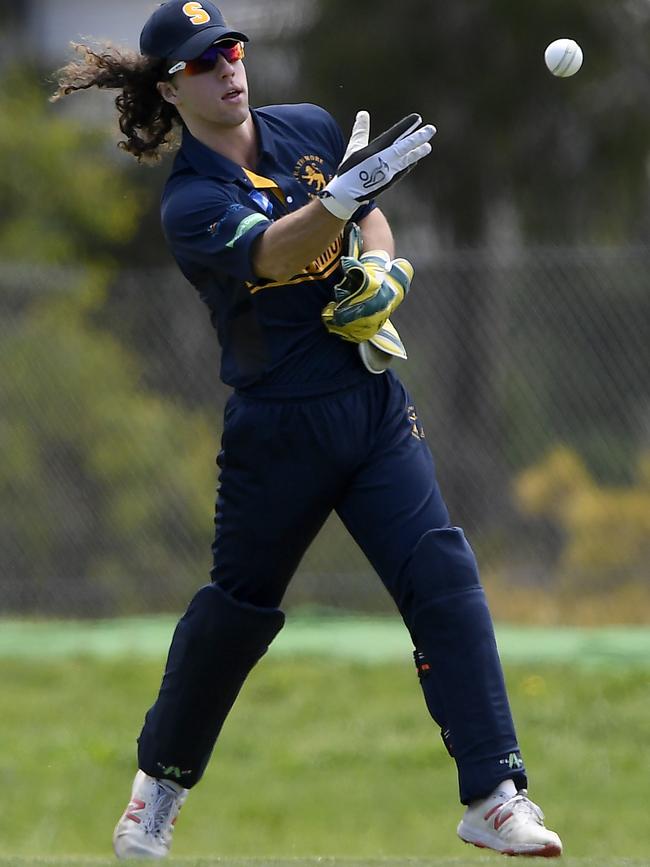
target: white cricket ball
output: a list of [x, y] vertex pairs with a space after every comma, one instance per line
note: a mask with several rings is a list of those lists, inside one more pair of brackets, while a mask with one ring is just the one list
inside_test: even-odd
[[575, 40], [568, 38], [562, 38], [556, 40], [549, 44], [545, 51], [544, 56], [546, 65], [553, 75], [560, 77], [568, 77], [573, 75], [581, 68], [583, 61], [583, 51]]

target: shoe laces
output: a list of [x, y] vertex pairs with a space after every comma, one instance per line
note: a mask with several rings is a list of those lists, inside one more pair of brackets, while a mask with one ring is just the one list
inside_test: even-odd
[[162, 784], [158, 783], [156, 796], [152, 801], [146, 815], [143, 819], [144, 830], [148, 833], [155, 837], [163, 837], [167, 834], [171, 833], [174, 810], [177, 802], [177, 796], [175, 792]]
[[543, 826], [544, 822], [544, 815], [540, 807], [531, 801], [528, 796], [527, 790], [523, 789], [511, 798], [503, 803], [499, 811], [499, 815], [505, 809], [509, 810], [513, 815], [523, 816], [531, 816], [539, 825]]

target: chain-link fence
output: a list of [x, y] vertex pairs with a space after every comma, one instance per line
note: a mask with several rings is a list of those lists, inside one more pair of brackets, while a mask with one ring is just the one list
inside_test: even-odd
[[[530, 585], [593, 581], [604, 587], [627, 582], [648, 583], [650, 552], [650, 248], [456, 250], [429, 258], [412, 251], [417, 277], [411, 296], [395, 317], [411, 358], [398, 369], [412, 394], [437, 464], [439, 479], [454, 522], [464, 526], [478, 553], [483, 574]], [[1, 578], [3, 611], [93, 616], [180, 609], [208, 576], [221, 409], [228, 393], [218, 382], [218, 348], [206, 312], [176, 269], [113, 273], [6, 265], [0, 269], [0, 438]], [[367, 562], [333, 516], [306, 557], [291, 587], [287, 604], [325, 604], [373, 611], [389, 607], [388, 599]]]

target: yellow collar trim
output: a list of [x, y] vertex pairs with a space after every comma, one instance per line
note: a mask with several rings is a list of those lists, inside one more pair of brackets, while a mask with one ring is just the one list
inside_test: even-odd
[[286, 199], [284, 194], [274, 180], [259, 175], [245, 168], [242, 169], [256, 189], [268, 189], [284, 204], [286, 204]]

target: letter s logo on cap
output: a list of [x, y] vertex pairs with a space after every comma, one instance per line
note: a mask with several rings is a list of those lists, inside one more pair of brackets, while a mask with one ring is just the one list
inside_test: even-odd
[[199, 2], [188, 2], [182, 7], [182, 11], [190, 20], [193, 25], [200, 25], [208, 23], [211, 19], [208, 13]]

